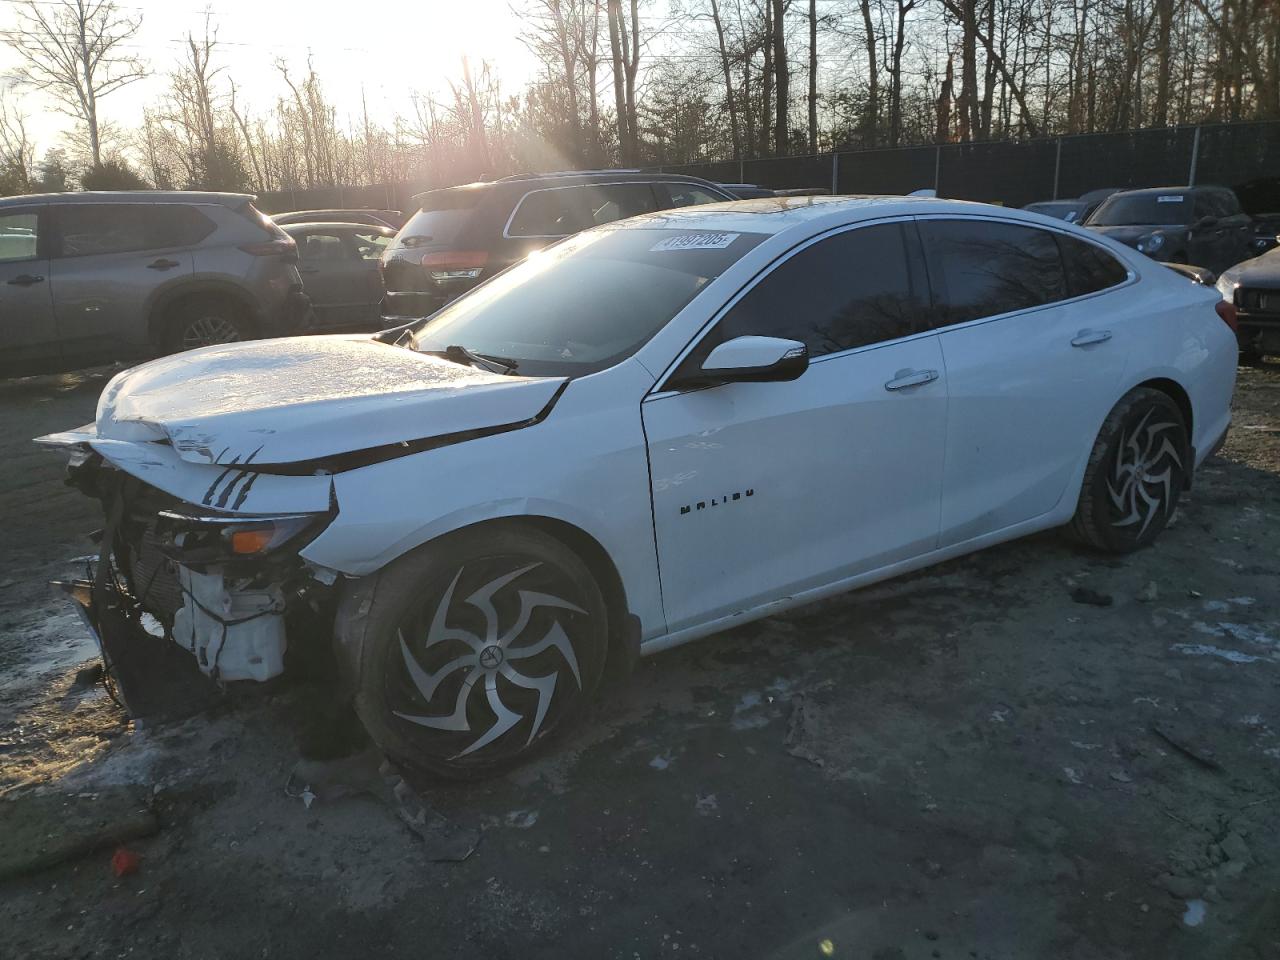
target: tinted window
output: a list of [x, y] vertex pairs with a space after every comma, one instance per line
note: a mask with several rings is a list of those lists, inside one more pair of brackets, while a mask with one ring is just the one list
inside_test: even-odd
[[150, 207], [147, 213], [150, 220], [150, 247], [174, 247], [194, 245], [210, 235], [217, 226], [195, 207], [178, 204], [158, 204]]
[[1078, 296], [1102, 290], [1120, 283], [1127, 279], [1128, 273], [1127, 268], [1111, 254], [1094, 244], [1075, 237], [1059, 234], [1057, 238], [1067, 274], [1069, 296]]
[[421, 200], [420, 208], [403, 226], [395, 239], [394, 246], [414, 247], [430, 243], [436, 245], [452, 243], [473, 216], [484, 198], [479, 190], [456, 189], [427, 194]]
[[37, 252], [38, 236], [38, 215], [33, 212], [8, 212], [0, 213], [0, 262], [20, 261], [34, 258]]
[[1066, 279], [1054, 235], [1046, 230], [990, 221], [934, 220], [920, 223], [926, 243], [938, 310], [938, 324], [951, 324], [1047, 304], [1067, 297]]
[[679, 207], [719, 202], [723, 202], [725, 198], [712, 193], [696, 185], [680, 183], [667, 183], [662, 185], [668, 195], [668, 201], [663, 207]]
[[1233, 191], [1229, 190], [1224, 190], [1217, 193], [1222, 211], [1222, 216], [1234, 216], [1242, 212], [1238, 199]]
[[803, 341], [813, 357], [919, 333], [930, 328], [927, 306], [916, 294], [925, 285], [917, 256], [909, 251], [907, 231], [898, 223], [847, 231], [804, 248], [773, 270], [723, 317], [713, 343], [744, 335], [772, 336]]
[[341, 236], [334, 233], [309, 233], [300, 239], [298, 250], [300, 258], [309, 262], [326, 261], [340, 261], [353, 258], [348, 252]]
[[96, 255], [144, 250], [151, 246], [149, 231], [149, 206], [141, 204], [70, 204], [56, 206], [61, 242], [61, 254], [65, 257]]
[[1209, 216], [1216, 218], [1222, 216], [1219, 206], [1214, 197], [1211, 193], [1205, 192], [1196, 194], [1193, 209], [1193, 219]]
[[632, 183], [630, 184], [610, 184], [589, 188], [587, 192], [591, 206], [592, 222], [597, 225], [654, 211], [656, 206], [652, 189], [648, 183]]
[[533, 191], [523, 197], [513, 216], [507, 231], [509, 237], [558, 237], [567, 236], [594, 225], [593, 209], [589, 201], [586, 187], [568, 187]]
[[416, 329], [415, 349], [438, 352], [455, 343], [477, 352], [518, 360], [518, 375], [580, 375], [609, 367], [630, 355], [658, 331], [717, 276], [766, 237], [758, 234], [646, 229], [608, 229], [585, 232], [534, 255], [443, 308]]
[[378, 232], [371, 232], [357, 231], [352, 234], [352, 240], [355, 246], [357, 256], [365, 260], [378, 260], [384, 248], [391, 242], [391, 238]]
[[1132, 195], [1114, 195], [1104, 202], [1089, 218], [1089, 225], [1110, 226], [1139, 225], [1177, 225], [1190, 223], [1193, 204], [1191, 196], [1186, 193], [1170, 192], [1168, 193]]

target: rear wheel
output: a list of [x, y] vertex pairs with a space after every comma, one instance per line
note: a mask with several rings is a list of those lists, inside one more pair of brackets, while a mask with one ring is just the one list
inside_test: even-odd
[[1097, 549], [1117, 553], [1129, 552], [1150, 544], [1171, 519], [1191, 467], [1188, 433], [1180, 408], [1166, 393], [1150, 388], [1137, 388], [1121, 399], [1106, 420], [1096, 440], [1084, 476], [1077, 511], [1068, 529], [1073, 538]]
[[[602, 594], [583, 562], [560, 541], [537, 530], [514, 524], [462, 533], [428, 545], [392, 563], [378, 575], [363, 625], [356, 689], [356, 709], [374, 740], [394, 759], [428, 773], [454, 779], [479, 779], [519, 763], [578, 715], [599, 685], [607, 654], [608, 618]], [[347, 627], [339, 618], [340, 643]]]
[[169, 353], [250, 339], [252, 334], [244, 309], [234, 302], [221, 297], [196, 296], [181, 300], [169, 310], [163, 346]]

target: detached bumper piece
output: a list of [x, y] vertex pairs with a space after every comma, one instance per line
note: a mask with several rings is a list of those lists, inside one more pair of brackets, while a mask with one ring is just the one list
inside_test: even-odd
[[96, 588], [96, 579], [55, 583], [66, 593], [97, 641], [102, 656], [108, 689], [134, 720], [179, 720], [206, 709], [222, 698], [218, 686], [198, 669], [190, 655], [165, 638], [151, 635], [142, 625], [138, 606], [113, 583], [109, 581]]

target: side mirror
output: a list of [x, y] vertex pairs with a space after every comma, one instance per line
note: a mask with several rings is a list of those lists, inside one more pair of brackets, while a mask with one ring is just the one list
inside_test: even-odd
[[807, 346], [802, 342], [780, 338], [760, 336], [741, 336], [718, 345], [708, 355], [698, 371], [678, 378], [675, 387], [701, 386], [729, 382], [775, 382], [795, 380], [807, 370], [809, 359]]

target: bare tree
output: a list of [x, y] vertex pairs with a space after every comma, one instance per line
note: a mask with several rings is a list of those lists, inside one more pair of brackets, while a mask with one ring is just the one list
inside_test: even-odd
[[62, 109], [85, 124], [92, 163], [96, 166], [102, 163], [99, 100], [146, 75], [144, 61], [124, 51], [141, 26], [141, 18], [124, 15], [112, 0], [26, 0], [17, 6], [18, 26], [8, 41], [22, 63], [17, 74], [20, 82], [49, 94]]
[[16, 109], [11, 110], [6, 103], [0, 101], [0, 184], [15, 193], [29, 193], [35, 176], [35, 147], [28, 135], [26, 127], [26, 115]]

